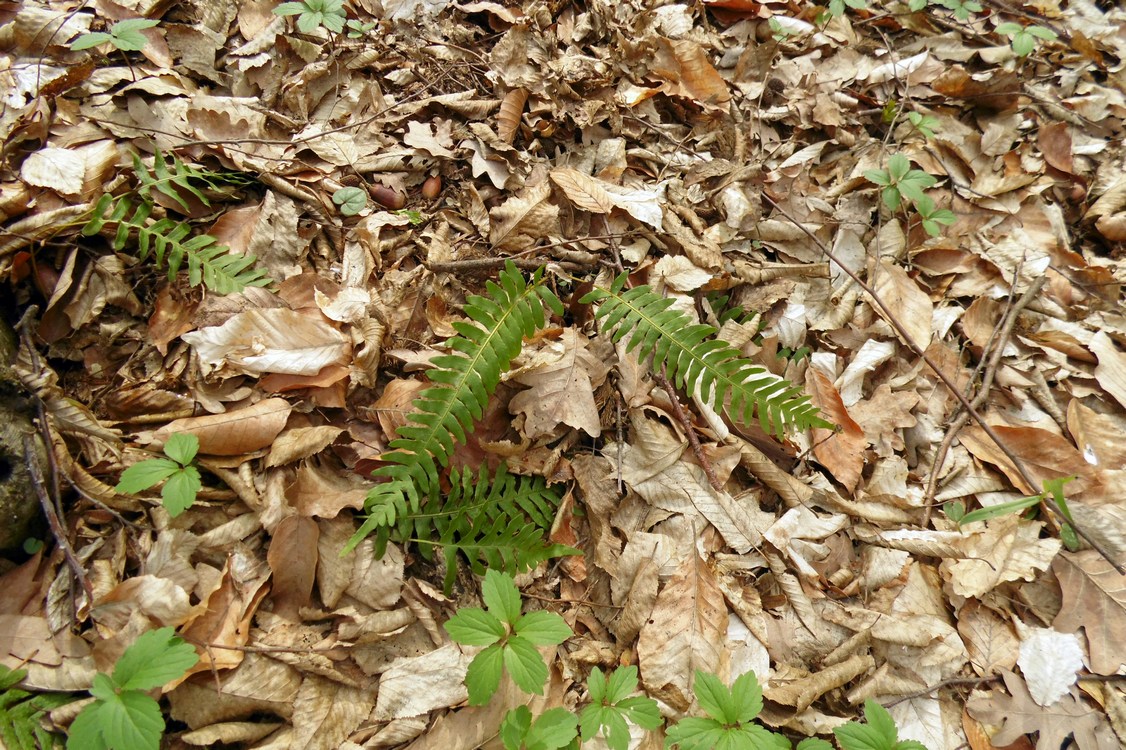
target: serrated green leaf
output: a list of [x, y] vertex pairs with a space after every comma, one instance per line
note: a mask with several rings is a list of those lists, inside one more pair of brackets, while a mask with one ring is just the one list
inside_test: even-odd
[[200, 472], [193, 466], [187, 466], [173, 473], [167, 480], [161, 490], [162, 504], [172, 517], [177, 517], [193, 505], [198, 493], [202, 487]]
[[161, 737], [165, 726], [162, 714], [158, 703], [140, 691], [127, 690], [104, 702], [100, 714], [102, 736], [109, 747], [113, 750], [159, 750]]
[[[617, 668], [610, 676], [606, 684], [605, 699], [607, 703], [616, 704], [624, 700], [637, 690], [638, 678], [638, 668], [633, 665]], [[595, 675], [592, 670], [592, 677]], [[596, 667], [594, 671], [598, 671]]]
[[197, 437], [189, 433], [174, 433], [165, 444], [163, 451], [170, 458], [185, 466], [192, 462], [199, 450], [199, 441]]
[[92, 48], [111, 41], [111, 37], [108, 33], [98, 32], [93, 32], [82, 35], [69, 44], [69, 48], [75, 51], [79, 51]]
[[273, 9], [272, 13], [279, 16], [285, 16], [301, 14], [307, 11], [306, 5], [302, 2], [285, 2]]
[[818, 738], [805, 738], [796, 746], [796, 750], [833, 750], [832, 744], [825, 740]]
[[127, 690], [147, 690], [159, 687], [181, 676], [200, 660], [193, 646], [176, 636], [172, 627], [165, 627], [145, 632], [132, 643], [117, 661], [113, 674], [113, 680], [119, 688]]
[[910, 169], [910, 161], [903, 154], [894, 154], [889, 158], [887, 171], [893, 183], [899, 181], [907, 174]]
[[558, 645], [573, 635], [572, 630], [558, 614], [540, 610], [525, 615], [519, 618], [514, 625], [514, 632], [537, 646]]
[[519, 591], [510, 575], [490, 569], [486, 573], [482, 588], [482, 597], [489, 612], [502, 621], [514, 626], [520, 618], [521, 608], [521, 600]]
[[72, 722], [68, 730], [66, 746], [67, 750], [111, 750], [102, 734], [102, 728], [105, 722], [103, 715], [105, 704], [101, 701], [96, 701], [87, 704]]
[[519, 750], [523, 746], [532, 722], [532, 716], [528, 707], [523, 705], [507, 711], [501, 723], [499, 733], [506, 750]]
[[508, 632], [504, 624], [494, 615], [479, 608], [463, 608], [444, 624], [444, 628], [450, 636], [452, 640], [460, 644], [474, 646], [490, 646], [506, 636]]
[[526, 692], [541, 695], [548, 676], [548, 669], [546, 664], [534, 644], [519, 636], [513, 636], [508, 639], [503, 651], [504, 665], [516, 685]]
[[733, 724], [738, 721], [737, 715], [730, 692], [715, 675], [697, 669], [693, 689], [701, 707], [708, 715], [722, 724]]
[[888, 174], [882, 170], [866, 170], [863, 174], [868, 181], [881, 186], [887, 186], [891, 184], [891, 180]]
[[164, 458], [154, 458], [139, 462], [129, 467], [123, 472], [119, 481], [114, 490], [120, 493], [135, 494], [154, 486], [180, 470], [180, 465], [172, 460]]
[[736, 679], [733, 684], [731, 690], [732, 707], [734, 711], [735, 722], [743, 723], [751, 721], [761, 712], [763, 705], [761, 688], [753, 671], [748, 671]]
[[659, 707], [656, 701], [646, 696], [634, 696], [623, 699], [615, 704], [615, 708], [623, 712], [629, 720], [645, 729], [654, 730], [662, 721]]
[[678, 746], [683, 750], [712, 750], [724, 739], [725, 733], [723, 725], [713, 719], [709, 719], [694, 717], [686, 717], [666, 730], [666, 747]]
[[609, 695], [607, 680], [600, 668], [596, 666], [591, 671], [587, 681], [588, 696], [593, 704], [611, 703], [616, 702]]
[[577, 718], [573, 713], [564, 708], [558, 707], [546, 711], [535, 719], [526, 735], [525, 744], [528, 750], [557, 750], [564, 747], [577, 736]]
[[491, 645], [478, 654], [471, 662], [467, 669], [465, 681], [470, 705], [482, 705], [486, 704], [498, 688], [505, 660], [504, 650], [498, 645]]

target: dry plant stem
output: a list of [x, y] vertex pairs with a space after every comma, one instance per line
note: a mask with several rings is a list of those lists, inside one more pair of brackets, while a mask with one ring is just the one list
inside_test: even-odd
[[25, 459], [38, 499], [51, 531], [73, 574], [85, 593], [87, 604], [92, 605], [94, 601], [93, 590], [63, 528], [53, 503], [47, 492], [34, 447], [34, 438], [30, 435], [23, 435]]
[[480, 258], [431, 263], [424, 263], [427, 269], [435, 273], [476, 273], [490, 271], [504, 267], [507, 262], [511, 262], [518, 268], [525, 270], [536, 270], [546, 265], [555, 265], [565, 270], [575, 272], [587, 269], [567, 261], [543, 260], [532, 258], [508, 257], [495, 257], [491, 258]]
[[669, 396], [674, 416], [685, 432], [694, 454], [704, 471], [710, 485], [717, 491], [722, 490], [723, 486], [716, 476], [713, 467], [704, 452], [693, 427], [682, 407], [675, 389], [663, 372], [654, 372], [654, 379], [666, 392]]
[[1001, 680], [1000, 676], [994, 675], [975, 678], [951, 678], [943, 680], [931, 687], [906, 695], [900, 697], [889, 703], [884, 707], [890, 707], [902, 702], [930, 695], [940, 690], [951, 687], [965, 686], [976, 687], [980, 685], [999, 682]]
[[[874, 289], [840, 259], [819, 238], [800, 223], [768, 195], [764, 193], [763, 198], [783, 216], [810, 237], [823, 254], [840, 267], [869, 297], [884, 314], [908, 347], [925, 362], [968, 412], [970, 416], [1013, 464], [1030, 487], [1036, 487], [1038, 483], [1025, 464], [1000, 437], [961, 392], [957, 385], [939, 366], [911, 337], [902, 324], [887, 305], [876, 293]], [[1126, 567], [1119, 563], [1106, 551], [1105, 547], [1078, 525], [1069, 522], [1073, 529], [1121, 575], [1126, 576]], [[1057, 503], [1051, 497], [1045, 497], [1043, 503], [1059, 518], [1067, 520]]]
[[[1009, 309], [994, 337], [994, 348], [983, 373], [981, 387], [971, 403], [973, 408], [977, 409], [982, 407], [988, 399], [993, 380], [1000, 365], [1003, 353], [1020, 313], [1038, 294], [1046, 281], [1046, 277], [1038, 277], [1029, 288]], [[969, 413], [962, 408], [951, 423], [944, 439], [937, 452], [933, 462], [924, 503], [924, 513], [923, 526], [929, 525], [938, 481], [938, 475], [953, 441], [969, 419]]]

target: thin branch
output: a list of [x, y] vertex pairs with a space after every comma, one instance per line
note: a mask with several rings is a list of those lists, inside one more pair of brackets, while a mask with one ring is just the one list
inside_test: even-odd
[[710, 485], [717, 491], [722, 490], [723, 485], [715, 474], [710, 461], [704, 453], [694, 428], [680, 404], [679, 399], [674, 387], [668, 380], [663, 371], [653, 373], [655, 381], [666, 391], [670, 399], [674, 417], [685, 432], [697, 460], [703, 469]]

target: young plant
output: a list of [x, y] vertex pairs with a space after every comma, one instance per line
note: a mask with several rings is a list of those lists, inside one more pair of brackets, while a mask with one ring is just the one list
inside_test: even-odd
[[828, 8], [828, 14], [833, 18], [841, 17], [844, 14], [846, 7], [856, 10], [863, 10], [867, 8], [866, 0], [830, 0]]
[[70, 726], [66, 750], [158, 750], [165, 726], [159, 703], [145, 693], [180, 677], [199, 660], [194, 648], [175, 635], [172, 628], [166, 627], [143, 633], [118, 659], [112, 675], [101, 673], [95, 675], [91, 693], [95, 700], [83, 708]]
[[301, 0], [297, 2], [284, 2], [273, 10], [274, 15], [284, 16], [297, 15], [297, 28], [304, 33], [311, 33], [319, 27], [323, 27], [335, 33], [340, 33], [345, 29], [346, 14], [343, 7], [343, 0]]
[[1025, 57], [1034, 51], [1039, 41], [1049, 41], [1057, 39], [1058, 35], [1052, 30], [1036, 25], [1032, 25], [1025, 27], [1013, 22], [1007, 22], [998, 25], [996, 29], [997, 33], [1010, 37], [1012, 50], [1020, 57]]
[[937, 183], [937, 179], [924, 171], [910, 168], [910, 161], [902, 154], [894, 154], [889, 158], [887, 170], [867, 170], [864, 174], [865, 178], [883, 188], [881, 194], [884, 204], [892, 211], [898, 210], [905, 199], [913, 203], [918, 202], [924, 195], [923, 191]]
[[57, 736], [46, 729], [42, 721], [49, 711], [73, 701], [73, 696], [57, 693], [44, 693], [34, 694], [16, 687], [27, 675], [27, 670], [11, 670], [0, 664], [0, 745], [10, 750], [45, 750], [56, 747]]
[[975, 0], [939, 0], [940, 4], [944, 7], [952, 11], [954, 15], [958, 20], [965, 21], [969, 19], [971, 13], [977, 13], [983, 11], [983, 6]]
[[[666, 731], [666, 747], [678, 746], [682, 750], [711, 750], [718, 747], [727, 750], [791, 750], [791, 744], [784, 736], [770, 731], [753, 721], [763, 708], [761, 688], [754, 673], [749, 671], [737, 678], [729, 689], [714, 675], [697, 670], [693, 688], [700, 705], [709, 717], [685, 717]], [[811, 750], [822, 746], [802, 743], [801, 750]]]
[[934, 117], [917, 112], [908, 112], [907, 117], [908, 121], [915, 130], [928, 139], [935, 137], [935, 130], [939, 125], [939, 121]]
[[922, 226], [929, 236], [936, 237], [940, 235], [942, 230], [942, 225], [951, 225], [955, 223], [956, 217], [954, 213], [948, 209], [937, 209], [932, 199], [926, 195], [922, 195], [918, 200], [914, 201], [916, 209], [922, 220]]
[[481, 593], [488, 611], [477, 608], [462, 608], [444, 626], [453, 641], [463, 645], [487, 647], [470, 662], [465, 679], [471, 705], [484, 705], [498, 689], [502, 672], [505, 668], [518, 687], [529, 693], [542, 694], [548, 675], [548, 668], [536, 647], [543, 645], [557, 645], [574, 634], [559, 615], [542, 610], [521, 615], [521, 596], [511, 577], [490, 569], [486, 573]]
[[128, 467], [123, 473], [114, 491], [129, 494], [136, 494], [164, 481], [161, 493], [163, 504], [171, 516], [176, 517], [192, 505], [202, 485], [198, 469], [191, 464], [199, 448], [198, 438], [194, 435], [178, 433], [170, 437], [163, 449], [167, 458], [151, 458]]
[[367, 206], [368, 196], [366, 192], [357, 187], [344, 187], [334, 192], [332, 198], [334, 204], [338, 206], [340, 213], [344, 216], [354, 216], [360, 213]]
[[530, 710], [525, 706], [520, 706], [507, 712], [501, 724], [499, 731], [505, 750], [558, 750], [572, 745], [578, 734], [575, 715], [564, 708], [555, 708], [547, 710], [533, 721]]
[[1011, 513], [1018, 513], [1040, 504], [1050, 495], [1059, 507], [1067, 522], [1061, 523], [1060, 530], [1060, 537], [1069, 550], [1075, 551], [1079, 546], [1078, 536], [1072, 525], [1074, 521], [1063, 493], [1063, 486], [1077, 477], [1071, 476], [1058, 478], [1043, 480], [1044, 491], [1040, 494], [985, 507], [966, 513], [964, 504], [957, 501], [945, 504], [944, 509], [949, 517], [959, 525], [996, 518]]
[[369, 22], [365, 23], [356, 19], [352, 19], [345, 22], [348, 29], [347, 36], [352, 39], [359, 39], [375, 28], [376, 22]]
[[832, 731], [843, 750], [927, 750], [926, 746], [916, 740], [899, 740], [896, 726], [889, 712], [870, 698], [865, 703], [863, 711], [868, 724], [861, 724], [854, 721]]
[[83, 50], [95, 47], [108, 42], [120, 51], [140, 51], [147, 45], [148, 39], [142, 34], [141, 30], [154, 27], [159, 24], [159, 20], [135, 18], [119, 21], [112, 25], [108, 33], [102, 32], [93, 32], [82, 35], [69, 45], [71, 50]]
[[654, 700], [646, 696], [631, 696], [637, 689], [638, 670], [636, 666], [618, 668], [607, 679], [598, 667], [593, 668], [587, 683], [591, 703], [580, 712], [579, 721], [583, 742], [589, 741], [601, 731], [610, 750], [627, 750], [630, 738], [627, 720], [647, 730], [656, 729], [661, 723], [660, 709]]

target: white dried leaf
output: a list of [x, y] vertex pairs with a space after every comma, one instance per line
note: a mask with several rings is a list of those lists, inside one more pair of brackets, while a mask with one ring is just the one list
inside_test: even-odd
[[251, 374], [274, 373], [297, 375], [315, 375], [329, 364], [345, 364], [349, 361], [350, 341], [341, 332], [324, 321], [284, 308], [249, 310], [235, 315], [223, 324], [185, 334], [181, 337], [194, 348], [202, 364], [208, 367], [216, 367], [226, 364], [237, 370]]
[[1038, 705], [1045, 707], [1050, 706], [1065, 696], [1076, 682], [1078, 671], [1084, 667], [1082, 650], [1075, 633], [1061, 633], [1049, 628], [1033, 628], [1021, 642], [1018, 663], [1025, 678], [1029, 692]]
[[75, 195], [81, 192], [84, 183], [85, 161], [79, 153], [68, 149], [48, 147], [31, 154], [23, 163], [20, 174], [23, 181], [30, 185], [50, 189], [65, 195]]

